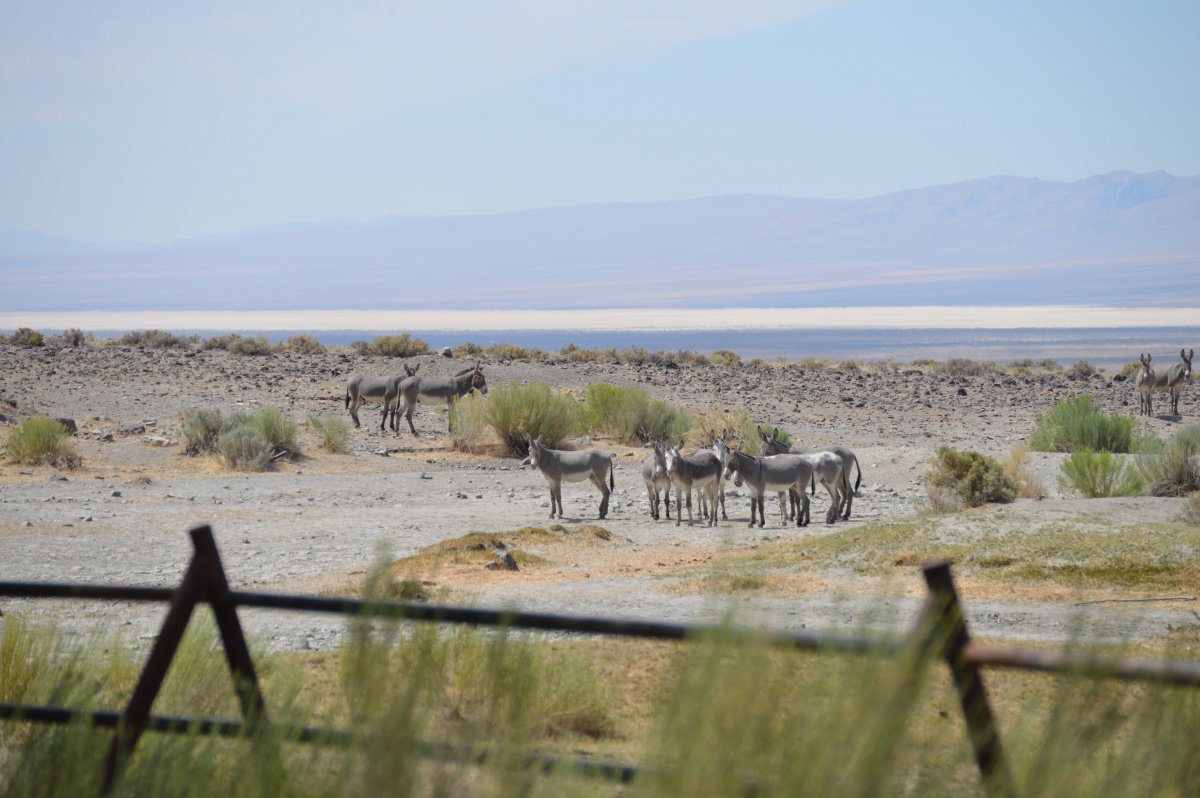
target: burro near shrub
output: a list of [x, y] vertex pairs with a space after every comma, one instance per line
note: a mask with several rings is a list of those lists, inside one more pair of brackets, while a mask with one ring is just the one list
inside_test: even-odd
[[398, 433], [396, 417], [399, 412], [403, 412], [413, 435], [418, 435], [412, 420], [412, 415], [417, 404], [450, 404], [474, 390], [486, 395], [488, 390], [481, 363], [477, 361], [475, 366], [448, 377], [411, 376], [396, 384], [394, 392], [390, 384], [385, 400], [385, 419], [389, 408], [391, 408], [391, 428]]
[[1141, 415], [1152, 415], [1152, 394], [1157, 377], [1151, 364], [1152, 355], [1146, 354], [1139, 354], [1140, 365], [1136, 373], [1134, 383], [1140, 395], [1140, 404], [1139, 411]]
[[[1171, 407], [1171, 415], [1179, 415], [1178, 406], [1184, 383], [1192, 379], [1192, 359], [1194, 355], [1194, 349], [1187, 352], [1181, 348], [1180, 355], [1182, 360], [1169, 368], [1159, 373], [1152, 372], [1153, 379], [1152, 392], [1169, 392]], [[1149, 356], [1145, 361], [1149, 362]]]
[[383, 416], [381, 420], [381, 431], [383, 431], [388, 414], [388, 405], [384, 402], [390, 387], [394, 396], [396, 386], [402, 380], [415, 375], [420, 367], [419, 363], [415, 368], [404, 363], [405, 375], [393, 375], [378, 377], [370, 377], [358, 374], [351, 376], [346, 385], [345, 406], [349, 411], [356, 428], [361, 427], [357, 412], [358, 408], [367, 403], [377, 403], [383, 405]]
[[557, 510], [558, 518], [563, 516], [561, 485], [564, 481], [573, 483], [588, 480], [600, 490], [602, 497], [599, 509], [600, 520], [606, 519], [611, 491], [615, 486], [613, 475], [613, 462], [611, 456], [595, 448], [579, 451], [561, 451], [542, 446], [538, 437], [529, 442], [529, 455], [521, 463], [541, 472], [549, 484], [551, 497], [550, 518], [554, 518]]

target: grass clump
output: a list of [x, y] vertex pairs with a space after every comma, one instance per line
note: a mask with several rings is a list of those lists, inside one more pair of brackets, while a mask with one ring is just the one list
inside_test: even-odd
[[948, 446], [941, 446], [932, 461], [932, 467], [926, 474], [923, 481], [927, 487], [953, 492], [966, 507], [976, 507], [984, 504], [1010, 501], [1017, 495], [1017, 485], [1005, 472], [1003, 468], [995, 459], [974, 451], [960, 451]]
[[348, 449], [348, 442], [350, 434], [350, 425], [341, 414], [330, 412], [320, 415], [309, 413], [308, 420], [309, 427], [317, 435], [319, 448], [332, 453], [345, 453]]
[[545, 360], [549, 355], [543, 350], [535, 348], [531, 349], [506, 343], [480, 346], [470, 341], [452, 348], [453, 357], [460, 359], [509, 360], [525, 359], [536, 360]]
[[203, 453], [215, 453], [222, 430], [223, 422], [220, 410], [213, 408], [192, 408], [182, 412], [179, 417], [180, 423], [179, 433], [187, 455], [194, 456]]
[[1022, 445], [1011, 450], [1009, 457], [1003, 464], [1005, 472], [1017, 487], [1016, 498], [1035, 498], [1046, 495], [1046, 488], [1044, 482], [1030, 467], [1031, 459], [1029, 447]]
[[221, 461], [229, 468], [242, 471], [265, 471], [275, 448], [257, 429], [245, 425], [237, 426], [222, 433], [219, 439], [217, 447]]
[[1138, 470], [1124, 462], [1124, 458], [1106, 451], [1096, 452], [1089, 449], [1082, 449], [1072, 453], [1062, 464], [1062, 474], [1057, 479], [1060, 490], [1067, 494], [1078, 495], [1088, 498], [1103, 498], [1117, 496], [1131, 496], [1140, 494], [1144, 484]]
[[727, 413], [720, 409], [712, 408], [705, 414], [695, 419], [695, 423], [685, 438], [685, 443], [689, 446], [699, 448], [708, 448], [714, 436], [724, 436], [729, 443], [740, 445], [742, 452], [752, 455], [759, 455], [761, 451], [761, 442], [757, 431], [759, 426], [746, 410], [738, 410]]
[[60, 423], [45, 417], [32, 417], [24, 420], [17, 428], [10, 432], [6, 441], [6, 458], [13, 463], [31, 465], [44, 465], [72, 469], [81, 465], [81, 458], [76, 454], [70, 432]]
[[579, 430], [581, 415], [579, 405], [568, 395], [554, 393], [548, 382], [540, 381], [523, 386], [515, 381], [492, 389], [486, 404], [487, 420], [509, 452], [518, 456], [525, 456], [528, 452], [529, 440], [540, 437], [544, 445], [550, 448], [557, 448], [565, 438]]
[[275, 407], [264, 407], [259, 412], [248, 417], [246, 425], [258, 431], [271, 446], [274, 452], [285, 449], [291, 451], [296, 450], [297, 424]]
[[1153, 496], [1184, 496], [1200, 491], [1200, 425], [1192, 425], [1178, 432], [1170, 442], [1146, 447], [1152, 450], [1138, 458], [1138, 470], [1145, 483], [1147, 493]]
[[452, 440], [456, 450], [473, 453], [480, 453], [495, 443], [496, 439], [489, 417], [487, 403], [477, 392], [473, 392], [451, 404], [449, 423]]
[[1072, 452], [1083, 449], [1116, 453], [1131, 453], [1135, 447], [1135, 421], [1132, 417], [1106, 414], [1101, 410], [1100, 402], [1088, 393], [1062, 400], [1047, 414], [1038, 416], [1029, 440], [1030, 448], [1036, 451], [1051, 452]]

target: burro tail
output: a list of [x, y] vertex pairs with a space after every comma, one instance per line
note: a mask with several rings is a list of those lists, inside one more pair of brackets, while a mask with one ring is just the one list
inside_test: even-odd
[[615, 488], [615, 484], [613, 474], [615, 470], [615, 463], [610, 456], [610, 467], [609, 474], [610, 490]]

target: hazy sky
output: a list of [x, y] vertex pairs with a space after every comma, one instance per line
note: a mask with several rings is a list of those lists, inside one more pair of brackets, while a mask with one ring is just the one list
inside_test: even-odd
[[100, 242], [166, 240], [291, 221], [370, 220], [389, 214], [460, 214], [607, 201], [647, 201], [743, 192], [852, 198], [1002, 173], [1066, 181], [1120, 169], [1200, 174], [1200, 2], [1007, 0], [709, 1], [445, 0], [439, 3], [327, 2], [4, 2], [0, 3], [0, 229], [29, 229]]

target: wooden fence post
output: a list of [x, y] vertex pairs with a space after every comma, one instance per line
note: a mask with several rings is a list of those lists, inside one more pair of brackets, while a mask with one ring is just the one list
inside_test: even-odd
[[194, 608], [201, 600], [212, 603], [243, 714], [249, 724], [266, 722], [265, 706], [247, 644], [243, 635], [210, 527], [204, 524], [190, 531], [194, 546], [194, 554], [182, 581], [174, 594], [166, 617], [107, 753], [101, 794], [110, 793], [120, 769], [131, 755], [147, 725], [151, 709], [182, 639]]
[[929, 589], [938, 600], [938, 625], [941, 635], [942, 655], [950, 669], [982, 780], [989, 794], [1006, 798], [1015, 794], [993, 714], [988, 701], [979, 666], [968, 661], [965, 651], [970, 639], [951, 573], [949, 560], [937, 560], [925, 564], [922, 569]]

